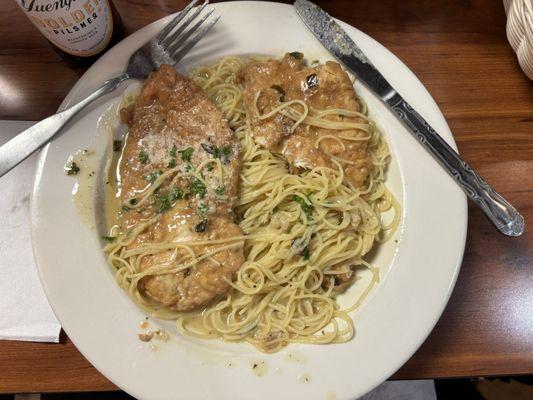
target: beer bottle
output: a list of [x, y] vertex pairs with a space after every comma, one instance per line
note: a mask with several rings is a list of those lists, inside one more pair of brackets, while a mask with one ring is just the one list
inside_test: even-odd
[[40, 31], [60, 56], [75, 65], [86, 66], [93, 63], [98, 57], [122, 38], [122, 26], [120, 17], [111, 0], [16, 0], [31, 21]]

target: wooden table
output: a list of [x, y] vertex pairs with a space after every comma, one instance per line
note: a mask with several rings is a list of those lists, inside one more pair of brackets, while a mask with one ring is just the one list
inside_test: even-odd
[[[317, 1], [330, 13], [368, 33], [392, 51], [412, 69], [433, 95], [448, 121], [464, 158], [521, 211], [529, 225], [521, 238], [507, 238], [498, 233], [478, 208], [470, 204], [466, 250], [461, 272], [449, 304], [433, 332], [420, 349], [393, 377], [400, 379], [523, 374], [533, 374], [533, 185], [533, 85], [520, 70], [513, 52], [506, 41], [504, 8], [501, 1], [491, 0], [404, 0], [362, 1]], [[0, 12], [0, 119], [38, 120], [54, 112], [67, 92], [85, 70], [70, 67], [61, 61], [12, 1], [6, 1]], [[65, 337], [61, 344], [40, 344], [0, 341], [0, 392], [115, 390], [115, 386], [97, 372]], [[127, 32], [131, 32], [181, 7], [186, 1], [113, 0], [122, 15]]]

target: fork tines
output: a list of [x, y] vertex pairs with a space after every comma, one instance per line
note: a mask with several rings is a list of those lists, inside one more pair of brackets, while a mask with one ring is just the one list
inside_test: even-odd
[[[216, 16], [205, 23], [213, 12], [213, 8], [209, 9], [201, 18], [197, 19], [208, 4], [209, 0], [204, 1], [200, 6], [194, 7], [198, 2], [198, 0], [193, 0], [171, 21], [166, 26], [157, 36], [158, 43], [167, 54], [177, 63], [196, 43], [201, 40], [216, 23], [221, 16]], [[191, 26], [188, 26], [196, 19], [198, 20]], [[185, 17], [187, 18], [182, 22]]]

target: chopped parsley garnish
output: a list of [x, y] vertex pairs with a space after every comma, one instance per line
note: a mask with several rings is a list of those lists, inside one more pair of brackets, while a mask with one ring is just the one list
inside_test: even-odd
[[162, 213], [166, 211], [171, 209], [177, 200], [181, 200], [185, 198], [186, 194], [184, 192], [181, 188], [174, 187], [166, 194], [160, 193], [158, 192], [154, 194], [157, 203], [156, 205], [157, 209], [157, 213]]
[[279, 211], [279, 207], [277, 204], [272, 210], [273, 213], [275, 213]]
[[171, 201], [181, 200], [182, 199], [185, 197], [185, 194], [181, 188], [172, 188], [169, 195]]
[[176, 145], [173, 145], [173, 146], [169, 153], [172, 158], [175, 158], [177, 155], [177, 149]]
[[205, 219], [196, 225], [195, 230], [196, 232], [200, 233], [205, 231], [207, 226], [207, 220]]
[[201, 203], [198, 208], [199, 214], [202, 216], [206, 214], [209, 209], [208, 205], [204, 203]]
[[180, 155], [181, 153], [181, 158], [182, 160], [187, 162], [191, 162], [191, 158], [194, 150], [192, 147], [189, 147], [184, 150], [179, 151]]
[[305, 261], [309, 260], [310, 256], [308, 247], [305, 247], [301, 254], [303, 256], [303, 260]]
[[282, 102], [286, 101], [285, 100], [285, 94], [286, 94], [284, 90], [281, 86], [277, 85], [272, 85], [271, 88], [275, 90], [279, 93], [279, 100]]
[[226, 145], [221, 148], [220, 148], [216, 145], [212, 144], [202, 143], [201, 146], [206, 152], [212, 155], [216, 158], [222, 159], [223, 163], [225, 164], [229, 163], [229, 156], [231, 155], [232, 151], [231, 147], [230, 145]]
[[216, 194], [220, 196], [224, 194], [225, 192], [225, 188], [224, 186], [220, 186], [216, 188], [214, 189], [216, 190], [214, 190]]
[[225, 145], [219, 152], [220, 153], [216, 156], [221, 159], [224, 164], [228, 164], [229, 162], [229, 156], [230, 156], [232, 151], [230, 146], [229, 145]]
[[310, 89], [315, 87], [318, 86], [318, 79], [316, 74], [311, 74], [306, 78], [307, 88]]
[[187, 172], [191, 172], [189, 171], [194, 170], [194, 168], [192, 164], [191, 163], [187, 163], [186, 167], [185, 165], [185, 171]]
[[158, 179], [161, 174], [162, 176], [162, 171], [155, 171], [150, 173], [144, 178], [147, 180], [151, 183], [153, 183]]
[[293, 195], [293, 201], [297, 202], [300, 206], [302, 210], [307, 216], [309, 218], [314, 208], [312, 204], [308, 204], [303, 198], [297, 195]]
[[295, 251], [295, 254], [300, 254], [303, 258], [304, 262], [305, 261], [309, 260], [310, 256], [308, 245], [308, 243], [305, 238], [301, 237], [302, 238], [297, 238], [292, 240], [291, 242], [291, 246], [294, 251]]
[[172, 201], [169, 195], [165, 195], [160, 193], [156, 193], [155, 196], [158, 202], [157, 209], [157, 213], [162, 213], [172, 208]]
[[122, 140], [114, 140], [113, 143], [113, 149], [116, 153], [117, 152], [121, 151], [122, 147]]
[[206, 194], [207, 190], [207, 189], [204, 183], [200, 180], [196, 178], [192, 178], [189, 182], [189, 193], [193, 196], [197, 194], [201, 197], [199, 198], [204, 198]]
[[116, 240], [118, 238], [111, 236], [102, 236], [102, 239], [108, 242], [112, 242]]
[[206, 168], [207, 168], [208, 171], [212, 171], [214, 168], [213, 164], [211, 163], [209, 164], [208, 164]]
[[304, 57], [303, 53], [299, 52], [290, 52], [289, 55], [298, 60], [304, 59], [302, 58]]
[[149, 158], [148, 153], [147, 153], [143, 150], [142, 149], [139, 153], [139, 160], [142, 164], [146, 164], [148, 162]]
[[229, 145], [225, 145], [222, 149], [221, 151], [223, 156], [229, 156], [231, 153], [231, 147]]
[[205, 143], [201, 143], [201, 146], [207, 153], [215, 155], [215, 149], [217, 149], [217, 147], [218, 146]]
[[176, 145], [173, 145], [173, 146], [169, 153], [171, 158], [168, 164], [168, 168], [174, 168], [176, 165], [176, 161], [177, 149]]

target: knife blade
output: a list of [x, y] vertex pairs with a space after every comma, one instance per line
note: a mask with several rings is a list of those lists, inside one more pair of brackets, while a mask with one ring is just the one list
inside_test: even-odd
[[382, 75], [363, 52], [335, 20], [323, 10], [312, 2], [305, 0], [295, 0], [294, 6], [299, 16], [324, 47], [385, 103], [423, 147], [431, 153], [442, 166], [465, 192], [467, 196], [479, 206], [499, 231], [508, 236], [520, 236], [524, 230], [524, 219], [513, 206], [498, 193], [454, 151], [417, 111], [404, 99]]

